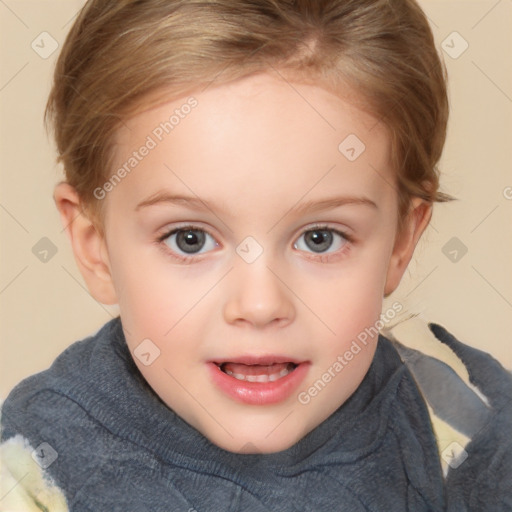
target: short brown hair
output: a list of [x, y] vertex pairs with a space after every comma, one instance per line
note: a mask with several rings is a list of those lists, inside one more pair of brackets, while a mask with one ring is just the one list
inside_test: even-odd
[[430, 202], [450, 200], [450, 196], [439, 191], [439, 173], [437, 167], [445, 141], [448, 112], [445, 68], [437, 52], [427, 18], [414, 0], [146, 0], [89, 0], [79, 14], [65, 41], [56, 65], [53, 84], [45, 114], [47, 125], [52, 123], [60, 161], [64, 166], [66, 179], [77, 191], [84, 206], [103, 233], [101, 203], [92, 192], [104, 183], [111, 171], [115, 131], [126, 118], [171, 95], [177, 97], [210, 82], [222, 83], [277, 67], [341, 93], [347, 86], [357, 93], [369, 111], [383, 122], [391, 136], [393, 163], [396, 170], [400, 220], [414, 195]]

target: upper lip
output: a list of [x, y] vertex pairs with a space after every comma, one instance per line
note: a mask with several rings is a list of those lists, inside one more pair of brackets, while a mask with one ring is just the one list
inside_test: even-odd
[[278, 363], [293, 363], [297, 365], [305, 361], [296, 358], [284, 355], [274, 355], [249, 355], [227, 358], [218, 358], [210, 361], [220, 366], [225, 363], [235, 363], [249, 365], [270, 365]]

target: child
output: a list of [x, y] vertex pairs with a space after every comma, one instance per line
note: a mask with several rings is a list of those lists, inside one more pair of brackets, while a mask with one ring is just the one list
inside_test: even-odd
[[471, 409], [474, 419], [465, 459], [445, 477], [428, 407], [445, 419], [451, 403], [445, 391], [437, 396], [428, 375], [453, 376], [439, 363], [380, 336], [382, 301], [395, 290], [430, 219], [433, 202], [451, 199], [439, 190], [437, 164], [443, 149], [448, 113], [445, 77], [426, 18], [413, 0], [150, 0], [88, 1], [77, 19], [59, 57], [47, 110], [67, 179], [56, 186], [54, 196], [81, 272], [92, 296], [102, 304], [119, 304], [120, 315], [91, 336], [68, 347], [47, 370], [24, 380], [11, 392], [2, 409], [2, 442], [19, 435], [29, 441], [47, 474], [63, 492], [71, 511], [371, 511], [512, 510], [510, 445], [512, 377], [491, 357], [462, 344], [441, 327], [431, 323], [432, 333], [459, 355], [487, 400]]

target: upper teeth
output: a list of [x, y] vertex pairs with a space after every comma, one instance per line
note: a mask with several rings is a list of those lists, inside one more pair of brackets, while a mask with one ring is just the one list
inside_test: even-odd
[[253, 382], [258, 382], [262, 383], [275, 381], [287, 375], [292, 369], [288, 367], [278, 372], [268, 375], [265, 374], [261, 375], [246, 375], [234, 373], [228, 370], [225, 370], [225, 373], [239, 380]]

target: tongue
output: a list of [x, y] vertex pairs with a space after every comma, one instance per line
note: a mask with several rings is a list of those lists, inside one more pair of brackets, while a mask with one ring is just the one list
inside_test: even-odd
[[223, 364], [221, 368], [225, 371], [227, 370], [236, 374], [240, 374], [245, 376], [254, 375], [269, 375], [277, 373], [288, 367], [289, 363], [277, 363], [270, 365], [247, 365], [239, 363], [232, 363], [228, 362]]

